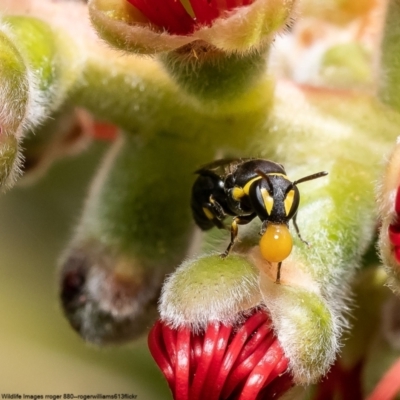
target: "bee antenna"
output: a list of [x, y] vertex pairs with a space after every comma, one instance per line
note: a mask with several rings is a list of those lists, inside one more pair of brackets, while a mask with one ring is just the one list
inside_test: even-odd
[[255, 172], [260, 176], [267, 181], [269, 186], [270, 186], [272, 192], [273, 190], [273, 186], [271, 180], [269, 176], [259, 169], [255, 169]]
[[298, 180], [293, 182], [292, 185], [295, 186], [300, 183], [301, 183], [312, 180], [328, 175], [328, 172], [324, 171], [322, 171], [317, 173], [316, 173], [302, 178]]

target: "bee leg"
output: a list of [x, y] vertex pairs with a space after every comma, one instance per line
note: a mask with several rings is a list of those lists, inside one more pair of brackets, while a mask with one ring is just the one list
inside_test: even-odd
[[237, 221], [238, 217], [234, 217], [232, 221], [230, 230], [231, 232], [231, 239], [229, 244], [226, 250], [221, 254], [221, 258], [226, 258], [231, 250], [237, 237], [238, 231], [238, 226]]
[[226, 214], [222, 206], [216, 201], [212, 195], [211, 194], [209, 200], [214, 212], [215, 217], [213, 221], [216, 226], [220, 229], [224, 229], [229, 230], [229, 229], [222, 221], [226, 218]]
[[297, 218], [297, 214], [295, 214], [292, 220], [297, 234], [300, 240], [308, 247], [310, 247], [310, 245], [307, 241], [303, 239], [300, 233], [299, 227], [298, 227], [296, 219]]
[[262, 226], [259, 233], [260, 236], [263, 236], [267, 228], [268, 222], [269, 221], [263, 221], [262, 224]]
[[231, 224], [231, 240], [226, 250], [221, 254], [221, 258], [226, 258], [229, 254], [236, 240], [238, 233], [238, 225], [244, 225], [248, 223], [252, 220], [253, 220], [256, 215], [257, 214], [250, 214], [250, 215], [234, 217]]
[[213, 195], [210, 195], [209, 199], [209, 203], [213, 209], [214, 212], [213, 212], [217, 219], [222, 220], [226, 217], [226, 214], [222, 206], [214, 199]]
[[277, 270], [277, 274], [275, 283], [278, 284], [280, 284], [280, 280], [281, 270], [282, 262], [279, 262], [278, 265]]
[[212, 221], [214, 225], [220, 229], [224, 229], [226, 228], [222, 221], [225, 219], [226, 215], [221, 205], [211, 196], [210, 197], [209, 202], [205, 203], [202, 204], [203, 211], [204, 213], [210, 221]]

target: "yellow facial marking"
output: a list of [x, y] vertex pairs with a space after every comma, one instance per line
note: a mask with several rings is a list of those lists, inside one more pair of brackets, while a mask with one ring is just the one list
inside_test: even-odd
[[271, 214], [274, 203], [274, 199], [270, 196], [269, 192], [264, 188], [261, 188], [261, 193], [264, 203], [265, 208], [269, 216]]
[[268, 224], [267, 228], [261, 239], [259, 244], [261, 253], [264, 259], [270, 262], [280, 262], [286, 259], [290, 254], [292, 250], [293, 244], [292, 238], [288, 228], [282, 224]]
[[256, 181], [262, 179], [261, 175], [256, 177], [247, 182], [243, 188], [244, 194], [247, 195], [249, 194], [249, 191], [252, 184]]
[[245, 194], [243, 188], [238, 187], [234, 187], [231, 194], [232, 194], [233, 199], [237, 201], [241, 199]]
[[204, 207], [202, 209], [204, 213], [209, 220], [213, 220], [214, 218], [214, 216], [210, 210]]
[[292, 207], [295, 193], [295, 192], [293, 189], [289, 191], [284, 201], [284, 204], [286, 216], [289, 214]]

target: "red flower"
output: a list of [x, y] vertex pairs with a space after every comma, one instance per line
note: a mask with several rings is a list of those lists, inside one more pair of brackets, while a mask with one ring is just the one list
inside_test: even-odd
[[174, 329], [158, 320], [149, 334], [149, 347], [153, 357], [164, 374], [167, 380], [175, 400], [248, 400], [277, 399], [293, 385], [292, 378], [287, 371], [289, 361], [285, 356], [271, 328], [269, 317], [264, 311], [258, 310], [237, 326], [228, 326], [218, 322], [210, 322], [204, 332], [200, 333], [191, 332], [189, 328]]
[[166, 30], [170, 33], [183, 35], [192, 33], [197, 27], [204, 26], [208, 26], [225, 11], [229, 11], [235, 8], [251, 4], [254, 0], [190, 0], [190, 4], [193, 12], [193, 17], [189, 13], [179, 0], [129, 0], [127, 1], [143, 13], [148, 19], [152, 23], [157, 26]]
[[393, 245], [393, 249], [396, 260], [400, 263], [400, 188], [398, 188], [397, 191], [394, 208], [396, 215], [396, 221], [393, 223], [389, 225], [388, 231], [389, 235], [389, 239], [392, 245]]

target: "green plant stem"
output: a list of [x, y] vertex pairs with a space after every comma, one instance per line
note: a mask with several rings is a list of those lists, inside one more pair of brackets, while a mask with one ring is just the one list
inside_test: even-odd
[[[97, 57], [93, 56], [88, 60], [84, 74], [84, 78], [74, 94], [74, 99], [77, 104], [88, 109], [100, 118], [113, 122], [120, 126], [127, 132], [135, 132], [140, 131], [142, 135], [150, 135], [156, 130], [164, 129], [176, 131], [186, 137], [197, 137], [197, 140], [209, 136], [213, 138], [211, 145], [218, 141], [226, 141], [229, 147], [231, 142], [236, 144], [246, 130], [246, 126], [253, 127], [263, 123], [266, 111], [271, 106], [272, 90], [272, 81], [264, 77], [257, 86], [253, 86], [246, 92], [231, 98], [227, 101], [215, 101], [210, 104], [205, 104], [187, 96], [170, 78], [159, 63], [153, 59], [146, 59], [135, 56], [126, 56], [111, 63], [107, 60], [107, 55], [101, 54]], [[228, 135], [225, 129], [227, 126], [230, 131]]]
[[196, 42], [175, 51], [166, 53], [161, 55], [161, 60], [166, 69], [181, 87], [193, 96], [211, 104], [217, 104], [221, 101], [230, 101], [251, 90], [262, 81], [267, 69], [267, 52], [269, 47], [243, 55], [241, 54], [226, 54], [217, 50], [211, 46], [199, 45]]

